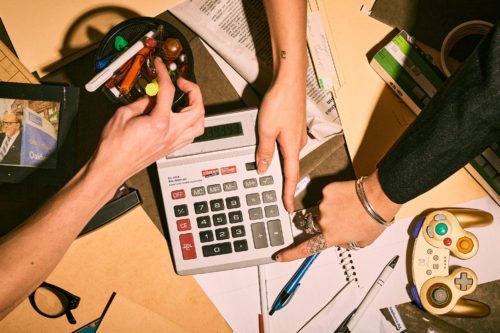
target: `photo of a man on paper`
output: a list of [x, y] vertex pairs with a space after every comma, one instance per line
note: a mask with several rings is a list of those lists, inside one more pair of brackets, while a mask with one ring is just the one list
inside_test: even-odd
[[59, 119], [60, 103], [51, 101], [38, 101], [0, 98], [0, 113], [1, 117], [0, 126], [0, 165], [13, 165], [39, 167], [48, 168], [56, 168], [57, 162], [56, 154]]

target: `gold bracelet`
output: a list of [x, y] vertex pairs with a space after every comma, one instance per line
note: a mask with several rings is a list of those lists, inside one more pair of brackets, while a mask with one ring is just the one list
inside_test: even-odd
[[367, 212], [375, 221], [381, 225], [386, 227], [390, 225], [394, 222], [394, 217], [391, 221], [387, 221], [384, 219], [377, 213], [369, 202], [366, 196], [363, 186], [363, 182], [366, 177], [362, 175], [356, 182], [356, 191], [359, 199], [363, 206]]

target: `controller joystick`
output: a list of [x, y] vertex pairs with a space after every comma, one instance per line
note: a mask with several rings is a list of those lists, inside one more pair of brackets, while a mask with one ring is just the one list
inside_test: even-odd
[[472, 293], [478, 285], [476, 273], [467, 268], [458, 268], [449, 274], [449, 258], [450, 252], [455, 256], [461, 259], [468, 259], [474, 256], [478, 250], [478, 241], [475, 235], [463, 229], [465, 228], [486, 226], [492, 223], [493, 219], [492, 215], [483, 211], [471, 209], [447, 209], [434, 211], [420, 220], [413, 233], [415, 240], [412, 261], [413, 286], [412, 293], [417, 304], [422, 308], [433, 314], [463, 317], [482, 317], [489, 314], [489, 307], [485, 304], [477, 301], [467, 300], [461, 297]]

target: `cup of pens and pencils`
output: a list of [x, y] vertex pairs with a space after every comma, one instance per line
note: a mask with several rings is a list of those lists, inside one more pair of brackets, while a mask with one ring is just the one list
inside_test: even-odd
[[155, 96], [159, 89], [156, 72], [153, 61], [157, 56], [164, 61], [175, 88], [174, 100], [172, 109], [175, 110], [184, 105], [184, 93], [176, 86], [176, 80], [181, 76], [191, 81], [195, 82], [193, 58], [189, 44], [185, 38], [174, 26], [160, 19], [145, 17], [137, 17], [123, 22], [111, 29], [102, 40], [96, 52], [95, 70], [97, 74], [86, 84], [86, 90], [91, 92], [100, 89], [109, 100], [115, 103], [128, 104], [145, 95]]

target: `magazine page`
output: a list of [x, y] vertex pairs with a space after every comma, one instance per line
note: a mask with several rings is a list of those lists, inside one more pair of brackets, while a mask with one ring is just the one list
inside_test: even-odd
[[[192, 0], [183, 2], [170, 10], [172, 14], [194, 31], [208, 44], [248, 82], [260, 93], [264, 94], [272, 79], [272, 50], [265, 10], [262, 1], [223, 0]], [[321, 89], [318, 84], [310, 59], [307, 77], [307, 122], [309, 133], [318, 139], [337, 134], [342, 131], [335, 104], [331, 92]]]

